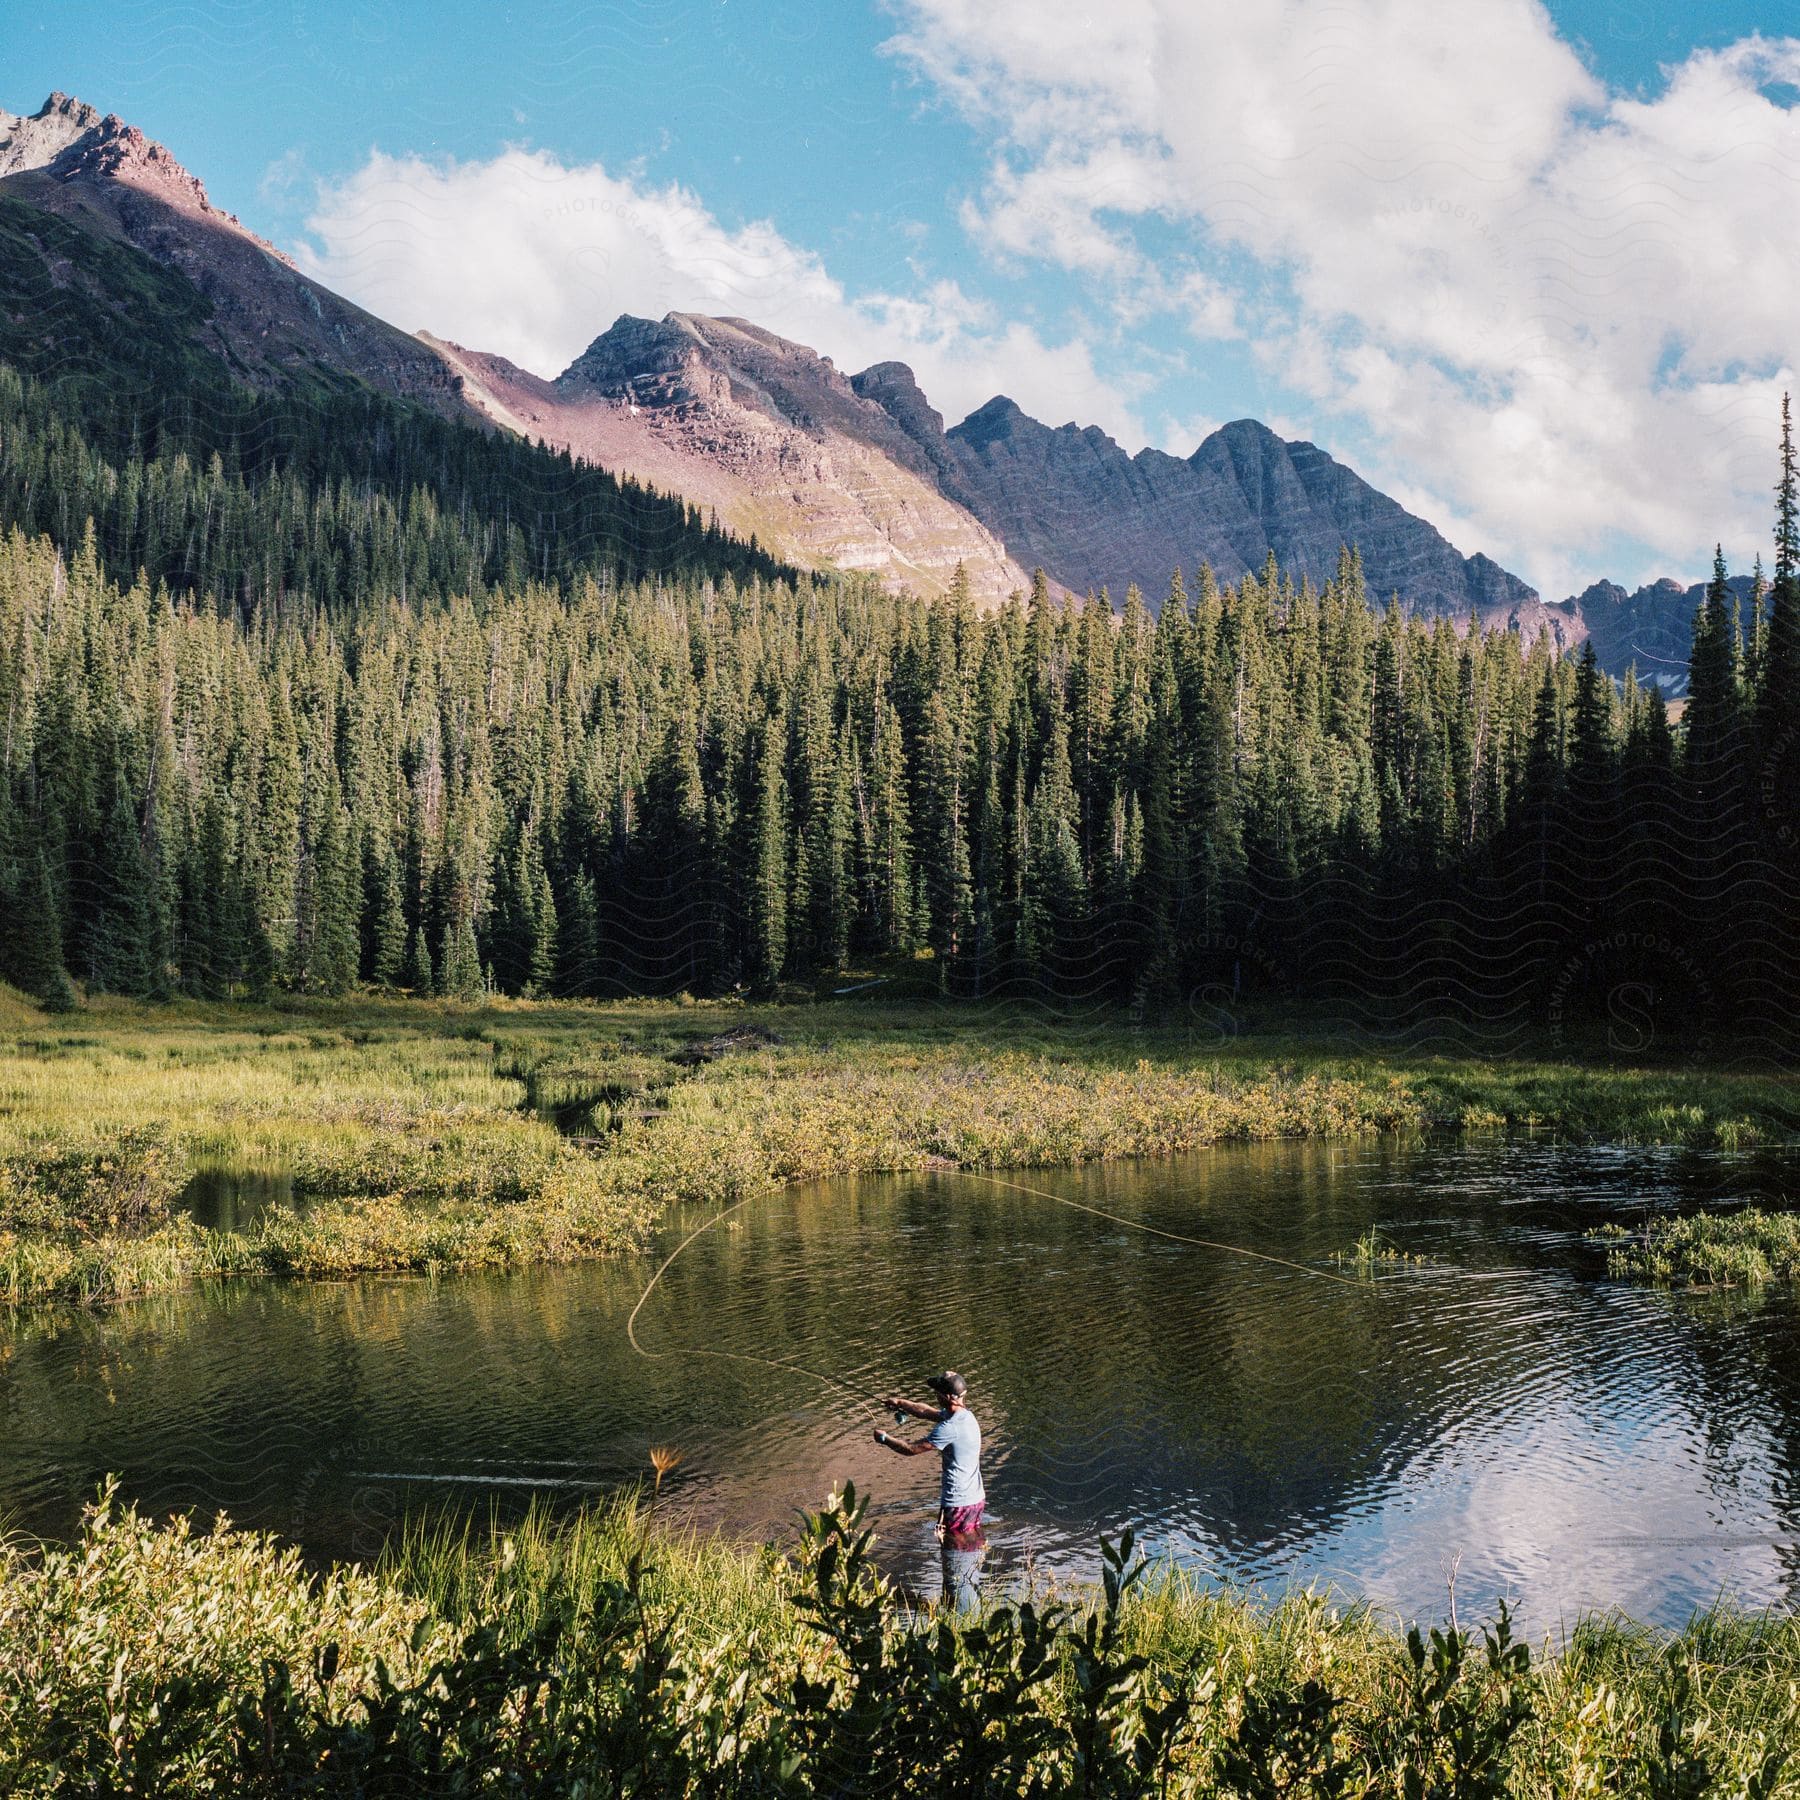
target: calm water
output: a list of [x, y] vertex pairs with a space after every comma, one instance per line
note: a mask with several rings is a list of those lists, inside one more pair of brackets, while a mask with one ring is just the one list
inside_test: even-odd
[[[657, 1259], [489, 1278], [220, 1287], [95, 1314], [25, 1315], [0, 1328], [0, 1512], [38, 1531], [66, 1532], [105, 1470], [148, 1507], [214, 1510], [292, 1535], [320, 1554], [372, 1554], [406, 1509], [443, 1500], [576, 1503], [640, 1475], [653, 1443], [685, 1454], [663, 1495], [669, 1513], [752, 1538], [785, 1538], [796, 1511], [847, 1478], [873, 1493], [890, 1565], [927, 1593], [940, 1578], [929, 1530], [936, 1459], [899, 1462], [869, 1441], [882, 1416], [834, 1383], [882, 1393], [948, 1363], [965, 1371], [987, 1438], [990, 1584], [1031, 1571], [1091, 1574], [1096, 1532], [1135, 1522], [1153, 1548], [1240, 1585], [1326, 1581], [1404, 1616], [1442, 1617], [1453, 1559], [1465, 1618], [1507, 1593], [1536, 1632], [1605, 1606], [1670, 1625], [1724, 1593], [1754, 1604], [1800, 1600], [1800, 1320], [1790, 1295], [1683, 1298], [1606, 1282], [1584, 1228], [1666, 1207], [1779, 1199], [1800, 1164], [1496, 1141], [1455, 1144], [1273, 1145], [1018, 1180], [1160, 1228], [1292, 1258], [1296, 1269], [1148, 1235], [965, 1175], [859, 1180], [770, 1195], [692, 1244], [643, 1307], [634, 1354], [624, 1324]], [[1345, 1283], [1331, 1257], [1370, 1225], [1428, 1262]]]

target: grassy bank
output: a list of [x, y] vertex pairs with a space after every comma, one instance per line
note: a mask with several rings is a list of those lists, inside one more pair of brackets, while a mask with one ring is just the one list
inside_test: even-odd
[[[104, 1000], [54, 1018], [0, 996], [0, 1301], [102, 1301], [168, 1288], [207, 1274], [325, 1276], [566, 1261], [640, 1245], [671, 1202], [726, 1203], [787, 1179], [866, 1171], [1063, 1164], [1186, 1150], [1231, 1140], [1514, 1124], [1619, 1140], [1738, 1146], [1800, 1134], [1800, 1080], [1777, 1076], [1393, 1054], [1348, 1055], [1291, 1033], [1218, 1040], [1096, 1016], [1058, 1025], [1035, 1013], [846, 1003], [758, 1008], [663, 1003], [459, 1005], [395, 1000], [153, 1007]], [[194, 1171], [281, 1172], [304, 1205], [241, 1233], [201, 1229], [176, 1204]]]
[[1609, 1622], [1583, 1625], [1548, 1657], [1511, 1642], [1503, 1628], [1409, 1638], [1308, 1593], [1260, 1607], [1110, 1552], [1106, 1593], [1046, 1595], [974, 1616], [929, 1618], [901, 1603], [871, 1570], [855, 1507], [839, 1501], [811, 1519], [792, 1555], [743, 1553], [659, 1533], [641, 1506], [625, 1503], [555, 1527], [536, 1519], [493, 1541], [463, 1527], [419, 1531], [382, 1566], [307, 1577], [295, 1554], [262, 1535], [152, 1527], [132, 1511], [103, 1503], [73, 1548], [0, 1549], [0, 1788], [9, 1793], [709, 1795], [1580, 1795], [1792, 1795], [1800, 1631], [1794, 1620], [1711, 1614], [1672, 1639]]

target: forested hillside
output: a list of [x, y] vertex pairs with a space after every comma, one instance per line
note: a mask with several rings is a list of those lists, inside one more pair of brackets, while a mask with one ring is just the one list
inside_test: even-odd
[[[849, 578], [622, 580], [506, 557], [465, 581], [461, 516], [411, 500], [375, 554], [377, 509], [279, 484], [246, 498], [232, 534], [194, 538], [236, 476], [138, 473], [138, 495], [175, 480], [188, 541], [225, 544], [213, 563], [167, 548], [156, 566], [185, 580], [116, 580], [97, 527], [56, 543], [14, 529], [0, 558], [0, 685], [6, 974], [42, 994], [68, 987], [220, 994], [277, 983], [330, 992], [360, 981], [435, 992], [715, 991], [929, 950], [931, 977], [951, 994], [1022, 992], [1206, 1009], [1249, 992], [1292, 994], [1405, 1020], [1479, 1017], [1497, 1032], [1598, 1016], [1779, 1034], [1793, 986], [1794, 751], [1800, 696], [1792, 453], [1787, 450], [1772, 593], [1739, 608], [1720, 569], [1697, 626], [1691, 702], [1677, 731], [1657, 697], [1507, 634], [1370, 612], [1354, 557], [1322, 591], [1291, 585], [1273, 566], [1233, 587], [1176, 584], [1155, 620], [1134, 594], [1122, 619], [1048, 594], [982, 617], [964, 594], [927, 605]], [[4, 386], [6, 445], [55, 441], [32, 389]], [[144, 530], [156, 507], [121, 501], [94, 509], [110, 533]], [[51, 508], [80, 473], [51, 463], [28, 486]]]
[[0, 195], [0, 522], [74, 546], [92, 518], [101, 567], [127, 587], [137, 574], [244, 614], [297, 599], [334, 609], [392, 595], [437, 599], [531, 579], [565, 581], [587, 573], [638, 577], [776, 575], [781, 566], [756, 548], [713, 527], [686, 503], [508, 435], [450, 421], [315, 364], [255, 387], [235, 378], [200, 335], [211, 305], [189, 280], [134, 250]]

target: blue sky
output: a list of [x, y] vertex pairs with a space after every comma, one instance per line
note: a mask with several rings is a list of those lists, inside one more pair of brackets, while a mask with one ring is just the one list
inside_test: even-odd
[[[1086, 8], [1024, 0], [574, 5], [243, 3], [7, 3], [4, 107], [28, 111], [59, 87], [138, 123], [204, 179], [215, 202], [383, 315], [500, 350], [551, 374], [619, 311], [740, 310], [857, 365], [888, 353], [911, 360], [951, 421], [1000, 388], [1050, 423], [1098, 421], [1126, 442], [1187, 452], [1210, 425], [1248, 413], [1324, 444], [1441, 525], [1464, 550], [1487, 549], [1555, 597], [1594, 576], [1700, 575], [1714, 534], [1742, 560], [1762, 544], [1770, 397], [1797, 359], [1776, 307], [1679, 292], [1667, 272], [1709, 257], [1723, 286], [1800, 288], [1800, 270], [1771, 256], [1754, 218], [1795, 217], [1800, 137], [1793, 134], [1792, 8], [1737, 0], [1642, 1], [1382, 0], [1273, 5], [1280, 31], [1259, 39], [1209, 0], [1116, 0], [1097, 27]], [[1719, 226], [1719, 150], [1740, 154], [1741, 229]], [[1271, 92], [1238, 118], [1227, 113], [1267, 70]], [[1338, 113], [1315, 106], [1320, 73], [1347, 102]], [[1346, 210], [1368, 212], [1363, 236], [1333, 229]]]

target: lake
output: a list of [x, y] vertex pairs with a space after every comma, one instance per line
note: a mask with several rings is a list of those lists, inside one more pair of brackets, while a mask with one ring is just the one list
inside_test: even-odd
[[[899, 1460], [871, 1442], [893, 1420], [866, 1399], [956, 1366], [983, 1427], [992, 1519], [981, 1577], [990, 1587], [1094, 1574], [1097, 1534], [1134, 1523], [1146, 1545], [1209, 1578], [1272, 1592], [1325, 1583], [1402, 1618], [1445, 1616], [1451, 1576], [1465, 1623], [1507, 1594], [1534, 1635], [1607, 1607], [1670, 1626], [1722, 1595], [1757, 1606], [1800, 1596], [1800, 1315], [1789, 1293], [1677, 1295], [1609, 1281], [1587, 1228], [1673, 1208], [1779, 1201], [1800, 1161], [1492, 1139], [1235, 1146], [1181, 1159], [1075, 1170], [857, 1178], [761, 1196], [685, 1248], [626, 1328], [650, 1275], [700, 1217], [673, 1220], [654, 1256], [517, 1274], [299, 1285], [221, 1284], [103, 1311], [23, 1313], [0, 1325], [0, 1515], [41, 1533], [68, 1534], [105, 1471], [154, 1511], [193, 1508], [283, 1532], [319, 1555], [373, 1555], [408, 1510], [442, 1503], [575, 1505], [643, 1477], [652, 1445], [682, 1453], [659, 1502], [667, 1516], [752, 1541], [789, 1538], [796, 1512], [847, 1479], [872, 1494], [887, 1566], [923, 1594], [944, 1578], [930, 1528], [937, 1459]], [[1369, 1228], [1414, 1261], [1336, 1261]]]

